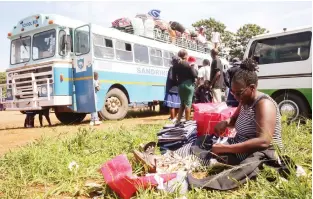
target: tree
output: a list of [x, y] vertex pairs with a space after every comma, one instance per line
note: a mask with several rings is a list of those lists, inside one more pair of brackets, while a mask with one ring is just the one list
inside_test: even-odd
[[0, 72], [0, 84], [5, 84], [6, 82], [6, 73], [4, 72]]
[[224, 33], [222, 33], [221, 38], [223, 47], [227, 47], [229, 48], [233, 46], [234, 44], [234, 42], [235, 34], [229, 31], [224, 31]]
[[[6, 73], [4, 72], [0, 72], [0, 84], [6, 84]], [[6, 95], [6, 88], [4, 87], [2, 87], [2, 93], [3, 91], [2, 95]], [[0, 97], [2, 97], [1, 95]]]
[[270, 32], [269, 31], [255, 24], [245, 24], [237, 30], [234, 41], [231, 47], [230, 55], [233, 57], [238, 57], [242, 59], [248, 43], [251, 38], [257, 35], [262, 34]]
[[213, 18], [208, 18], [210, 19], [206, 19], [195, 22], [192, 26], [195, 27], [199, 28], [200, 26], [204, 26], [206, 30], [206, 32], [207, 40], [211, 40], [211, 34], [214, 29], [219, 32], [221, 33], [221, 36], [225, 31], [226, 27], [222, 22], [218, 21]]

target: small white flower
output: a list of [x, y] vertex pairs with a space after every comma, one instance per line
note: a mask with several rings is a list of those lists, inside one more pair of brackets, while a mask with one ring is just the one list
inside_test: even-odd
[[68, 168], [71, 172], [74, 168], [76, 171], [79, 167], [79, 166], [75, 161], [72, 161], [68, 166]]

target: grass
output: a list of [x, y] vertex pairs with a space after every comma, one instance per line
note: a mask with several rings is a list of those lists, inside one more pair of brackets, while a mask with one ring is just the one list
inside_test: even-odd
[[[126, 126], [113, 126], [107, 130], [101, 131], [85, 128], [79, 129], [76, 135], [66, 137], [61, 139], [43, 138], [17, 151], [8, 153], [0, 158], [0, 198], [51, 198], [82, 197], [87, 196], [90, 191], [84, 186], [87, 181], [100, 183], [104, 188], [102, 192], [104, 198], [119, 198], [104, 183], [102, 175], [98, 171], [99, 167], [106, 161], [120, 154], [125, 153], [128, 157], [132, 164], [134, 173], [140, 174], [143, 171], [141, 165], [134, 163], [131, 151], [139, 146], [140, 143], [156, 140], [156, 133], [163, 125], [140, 125], [130, 128]], [[289, 155], [298, 164], [304, 167], [307, 173], [307, 177], [296, 177], [294, 172], [291, 175], [289, 181], [285, 182], [278, 178], [278, 174], [271, 169], [266, 167], [257, 180], [248, 182], [236, 190], [223, 192], [217, 191], [209, 191], [198, 189], [190, 190], [186, 196], [188, 198], [290, 198], [312, 198], [311, 189], [312, 181], [311, 176], [312, 164], [312, 136], [312, 124], [309, 120], [306, 125], [300, 125], [294, 124], [288, 125], [284, 123], [283, 128], [283, 139], [285, 147], [284, 153]], [[176, 193], [168, 194], [151, 190], [142, 190], [136, 197], [141, 199], [152, 198], [174, 198], [179, 196]], [[69, 171], [68, 166], [71, 161], [77, 162], [79, 168], [73, 172]], [[267, 180], [269, 177], [274, 178], [273, 183]]]

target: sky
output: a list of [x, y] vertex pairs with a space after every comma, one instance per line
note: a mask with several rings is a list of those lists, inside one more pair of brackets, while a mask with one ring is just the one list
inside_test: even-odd
[[256, 1], [250, 2], [230, 1], [232, 2], [218, 1], [184, 1], [168, 1], [130, 1], [80, 2], [55, 2], [51, 1], [31, 2], [0, 2], [0, 17], [1, 21], [0, 36], [0, 70], [1, 71], [9, 67], [10, 47], [10, 41], [6, 38], [9, 31], [22, 19], [32, 15], [40, 13], [45, 14], [57, 14], [69, 17], [89, 23], [94, 23], [105, 27], [109, 27], [112, 21], [121, 17], [133, 17], [137, 14], [142, 14], [146, 13], [152, 9], [157, 9], [161, 10], [161, 18], [168, 21], [177, 21], [181, 23], [186, 27], [191, 27], [191, 24], [202, 19], [207, 19], [211, 17], [225, 24], [228, 30], [235, 32], [241, 26], [248, 23], [255, 23], [269, 30], [270, 32], [282, 30], [284, 27], [289, 29], [303, 26], [312, 25], [312, 2], [308, 1], [296, 1], [260, 2]]

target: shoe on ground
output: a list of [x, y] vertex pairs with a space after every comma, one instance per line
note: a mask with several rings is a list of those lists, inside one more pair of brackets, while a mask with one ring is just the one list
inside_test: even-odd
[[92, 120], [90, 123], [90, 126], [94, 126], [95, 124]]
[[95, 125], [99, 125], [103, 123], [100, 121], [95, 121]]

